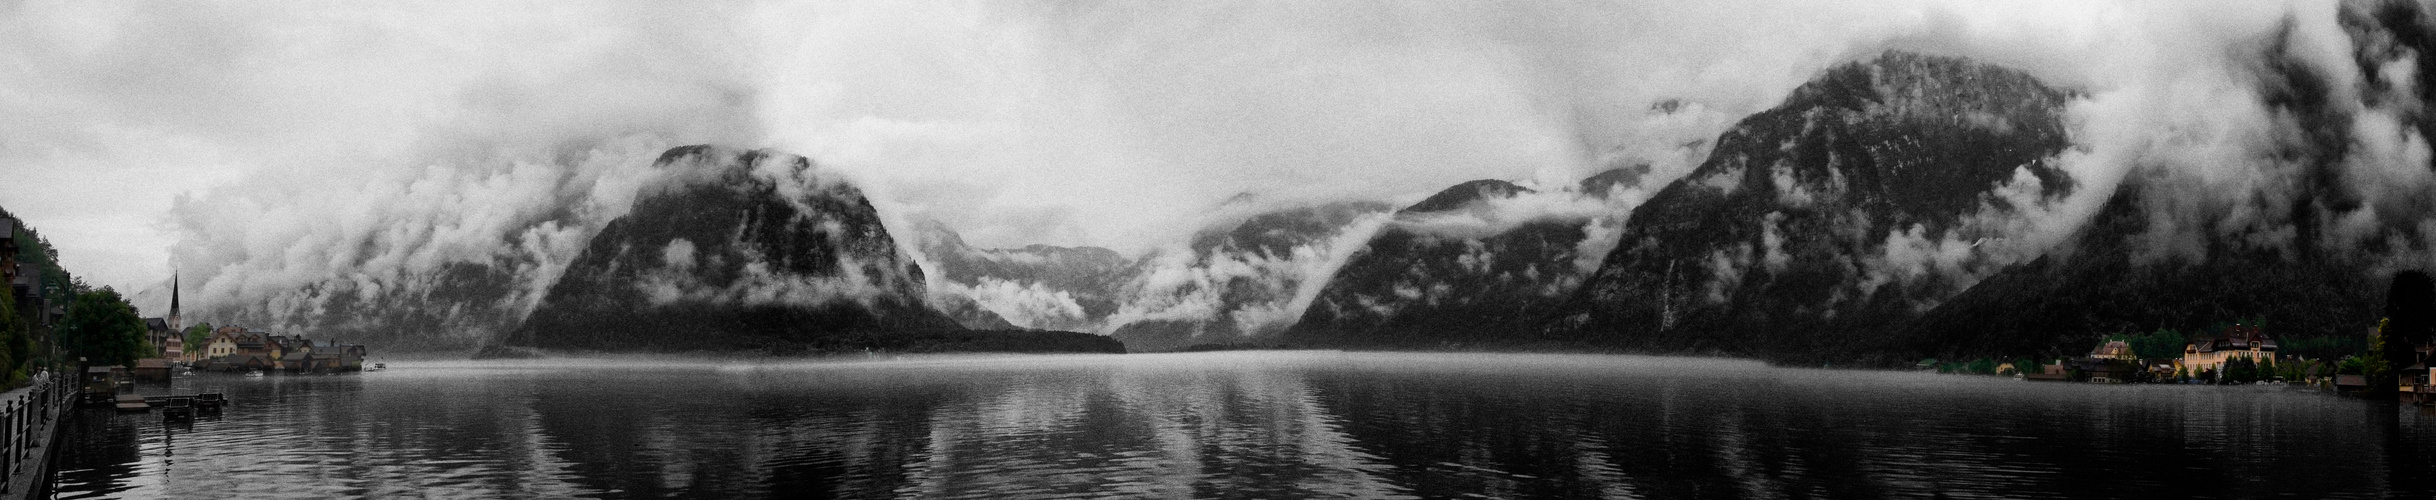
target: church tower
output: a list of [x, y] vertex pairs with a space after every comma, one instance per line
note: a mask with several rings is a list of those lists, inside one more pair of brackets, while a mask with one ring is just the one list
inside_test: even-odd
[[172, 299], [168, 320], [169, 325], [173, 335], [181, 335], [184, 327], [179, 312], [179, 284], [177, 272], [173, 270], [173, 276]]

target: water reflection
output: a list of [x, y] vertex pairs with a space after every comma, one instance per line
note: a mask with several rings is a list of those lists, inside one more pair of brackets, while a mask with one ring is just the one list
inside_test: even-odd
[[1603, 356], [1409, 355], [1320, 353], [1212, 353], [1188, 355], [1012, 358], [860, 363], [644, 365], [620, 360], [542, 364], [439, 363], [352, 376], [182, 378], [174, 391], [226, 390], [236, 403], [219, 415], [165, 426], [156, 414], [78, 413], [58, 479], [62, 497], [300, 498], [426, 496], [457, 497], [1459, 497], [1733, 498], [1995, 496], [2201, 496], [2424, 497], [2436, 419], [2413, 409], [2269, 388], [2053, 385], [1904, 373], [1785, 370], [1725, 361]]

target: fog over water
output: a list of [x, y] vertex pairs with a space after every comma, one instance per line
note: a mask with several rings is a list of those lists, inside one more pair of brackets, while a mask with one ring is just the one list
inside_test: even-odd
[[166, 495], [170, 488], [252, 498], [324, 498], [332, 496], [746, 496], [1003, 498], [1012, 496], [1251, 497], [1932, 497], [2163, 496], [2364, 498], [2428, 494], [2420, 478], [2436, 448], [2436, 414], [2276, 387], [2124, 386], [2025, 383], [1991, 377], [1781, 368], [1729, 360], [1611, 356], [1350, 353], [1313, 351], [1100, 356], [1033, 356], [778, 363], [605, 361], [396, 363], [392, 370], [355, 376], [183, 377], [174, 391], [226, 390], [235, 402], [224, 415], [165, 426], [156, 415], [78, 414], [60, 476], [62, 498]]

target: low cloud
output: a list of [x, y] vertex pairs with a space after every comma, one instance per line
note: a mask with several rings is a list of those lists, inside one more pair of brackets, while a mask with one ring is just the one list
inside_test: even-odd
[[[2436, 264], [2432, 179], [2418, 51], [2372, 21], [2340, 14], [2372, 2], [2006, 2], [1923, 0], [1790, 5], [1761, 1], [1424, 4], [754, 2], [674, 5], [643, 3], [290, 6], [241, 4], [22, 3], [0, 6], [1, 161], [14, 166], [0, 196], [59, 243], [68, 265], [102, 284], [152, 291], [173, 268], [186, 274], [188, 305], [266, 322], [328, 312], [342, 298], [453, 296], [453, 266], [498, 268], [513, 291], [461, 307], [503, 317], [527, 307], [604, 222], [627, 208], [649, 162], [664, 147], [698, 142], [780, 148], [818, 158], [868, 190], [893, 229], [918, 216], [964, 228], [979, 246], [1092, 245], [1165, 256], [1211, 221], [1206, 208], [1245, 191], [1286, 200], [1395, 199], [1478, 178], [1530, 179], [1553, 187], [1614, 166], [1651, 165], [1645, 189], [1676, 180], [1705, 157], [1706, 142], [1828, 66], [1893, 47], [2008, 64], [2083, 93], [2073, 106], [2073, 148], [2056, 161], [2075, 180], [2073, 195], [2019, 209], [1995, 260], [2039, 254], [2066, 238], [2121, 184], [2143, 185], [2154, 220], [2141, 259], [2205, 258], [2208, 240], [2303, 254], [2323, 250], [2403, 267]], [[1181, 287], [1247, 276], [1310, 275], [1351, 245], [1330, 245], [1313, 256], [1160, 257], [1139, 290], [1172, 297], [1125, 313], [1135, 319], [1211, 311]], [[1502, 213], [1567, 215], [1614, 208], [1528, 197]], [[1431, 226], [1451, 232], [1495, 230], [1517, 219], [1503, 215]], [[154, 311], [167, 297], [153, 291], [138, 304]], [[1720, 262], [1765, 262], [1758, 250]], [[1613, 242], [1584, 241], [1586, 257]]]

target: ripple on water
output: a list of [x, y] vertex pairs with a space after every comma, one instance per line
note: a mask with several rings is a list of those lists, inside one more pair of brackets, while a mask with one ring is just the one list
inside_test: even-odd
[[188, 377], [149, 392], [224, 391], [236, 402], [221, 416], [165, 426], [157, 415], [77, 414], [57, 482], [62, 498], [181, 498], [771, 496], [998, 498], [1117, 497], [1461, 497], [1966, 496], [2071, 496], [2096, 483], [2124, 496], [2263, 496], [2296, 492], [2323, 497], [2414, 496], [2390, 472], [2429, 470], [2432, 419], [2425, 413], [2385, 411], [2351, 400], [2264, 388], [2042, 384], [1910, 373], [1780, 369], [1732, 360], [1616, 356], [1434, 355], [1233, 352], [1177, 355], [959, 357], [824, 363], [644, 363], [622, 360], [558, 360], [542, 363], [402, 363], [387, 372], [325, 377]]

